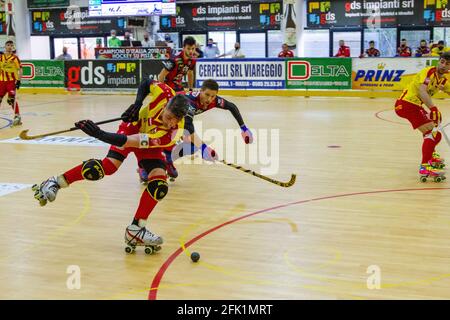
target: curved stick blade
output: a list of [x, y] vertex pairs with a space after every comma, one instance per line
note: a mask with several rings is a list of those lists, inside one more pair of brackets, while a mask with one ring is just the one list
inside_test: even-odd
[[19, 135], [19, 137], [23, 140], [31, 140], [32, 138], [27, 135], [29, 134], [27, 134], [29, 130], [30, 129], [26, 129], [26, 130], [21, 131]]
[[285, 183], [283, 183], [283, 187], [289, 187], [295, 184], [296, 180], [296, 174], [291, 174], [291, 180], [290, 178], [289, 182]]

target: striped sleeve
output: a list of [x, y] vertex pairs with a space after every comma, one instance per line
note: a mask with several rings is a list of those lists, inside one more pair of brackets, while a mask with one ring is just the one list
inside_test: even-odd
[[418, 85], [419, 85], [423, 84], [428, 85], [430, 81], [433, 74], [435, 73], [436, 69], [435, 67], [430, 67], [432, 68], [427, 69], [429, 68], [423, 69], [423, 70], [419, 72]]

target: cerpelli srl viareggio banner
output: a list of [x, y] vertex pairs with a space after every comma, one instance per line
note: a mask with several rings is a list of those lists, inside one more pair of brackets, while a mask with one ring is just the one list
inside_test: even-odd
[[351, 89], [352, 85], [351, 79], [352, 73], [352, 58], [295, 58], [286, 60], [286, 88], [291, 89]]
[[65, 71], [66, 75], [65, 80], [66, 86], [68, 90], [91, 89], [117, 89], [138, 88], [140, 81], [140, 61], [136, 60], [109, 61], [95, 60], [81, 60], [73, 61], [65, 61]]
[[233, 2], [226, 2], [184, 3], [180, 3], [176, 5], [177, 16], [160, 16], [160, 30], [164, 32], [189, 31], [240, 30], [279, 30], [282, 14], [282, 1], [264, 1], [256, 2], [237, 1]]
[[221, 88], [252, 89], [279, 89], [285, 87], [285, 61], [282, 59], [230, 59], [216, 60], [202, 59], [197, 61], [196, 66], [196, 87], [201, 87], [205, 79], [212, 79], [216, 80]]
[[118, 34], [122, 34], [125, 27], [125, 18], [121, 17], [104, 17], [100, 18], [88, 16], [88, 8], [84, 7], [70, 6], [71, 7], [59, 9], [48, 9], [34, 10], [30, 11], [31, 17], [31, 35], [59, 35], [82, 34], [88, 34], [109, 33], [113, 29], [117, 30]]
[[413, 23], [416, 26], [446, 26], [450, 25], [450, 5], [449, 1], [443, 0], [339, 0], [327, 1], [307, 0], [307, 26], [310, 28], [322, 28], [345, 27], [350, 26], [355, 27], [359, 26], [364, 27], [386, 27], [409, 26]]

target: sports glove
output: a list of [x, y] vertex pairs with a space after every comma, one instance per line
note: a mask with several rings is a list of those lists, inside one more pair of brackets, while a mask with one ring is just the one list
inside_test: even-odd
[[241, 128], [241, 135], [244, 140], [246, 144], [249, 144], [253, 142], [253, 136], [251, 131], [244, 125], [242, 125]]
[[136, 106], [135, 104], [131, 104], [121, 116], [124, 122], [133, 122], [138, 121], [139, 117], [139, 112], [141, 107]]
[[207, 161], [214, 161], [218, 160], [218, 156], [216, 152], [211, 148], [205, 144], [202, 144], [201, 148], [202, 152], [202, 158]]
[[75, 123], [75, 127], [79, 128], [86, 134], [106, 143], [117, 146], [122, 147], [127, 141], [127, 136], [123, 134], [112, 133], [106, 132], [100, 129], [93, 121], [89, 120], [82, 120]]
[[440, 124], [442, 120], [442, 116], [440, 112], [436, 106], [434, 106], [430, 108], [430, 119], [436, 123], [436, 125]]

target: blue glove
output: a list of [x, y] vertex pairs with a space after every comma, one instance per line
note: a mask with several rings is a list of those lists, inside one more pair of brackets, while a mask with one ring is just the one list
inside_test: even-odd
[[253, 136], [250, 130], [244, 125], [243, 125], [239, 128], [241, 128], [241, 135], [244, 140], [246, 144], [249, 144], [253, 142]]

